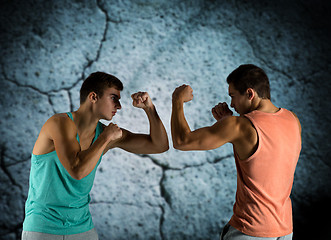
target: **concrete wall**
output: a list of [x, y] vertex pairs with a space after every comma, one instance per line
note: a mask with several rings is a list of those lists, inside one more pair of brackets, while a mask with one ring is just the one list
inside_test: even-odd
[[[149, 92], [170, 136], [171, 95], [174, 88], [184, 83], [191, 85], [194, 90], [195, 100], [185, 105], [185, 112], [192, 129], [214, 124], [210, 109], [220, 101], [229, 101], [225, 79], [232, 70], [243, 63], [253, 63], [263, 68], [269, 76], [272, 89], [272, 99], [276, 105], [294, 111], [301, 120], [303, 147], [296, 172], [292, 194], [294, 217], [294, 239], [325, 239], [328, 233], [331, 195], [330, 126], [330, 76], [331, 72], [330, 49], [330, 4], [325, 1], [234, 1], [178, 1], [174, 0], [100, 1], [79, 0], [73, 1], [57, 1], [1, 1], [0, 28], [1, 33], [0, 82], [0, 229], [0, 239], [19, 239], [24, 217], [24, 205], [27, 195], [31, 151], [42, 125], [54, 113], [77, 110], [79, 103], [79, 90], [83, 80], [93, 71], [104, 71], [115, 75], [123, 81], [125, 88], [122, 94], [122, 109], [114, 119], [115, 124], [135, 132], [149, 132], [148, 121], [142, 110], [132, 108], [130, 94], [137, 91]], [[156, 155], [135, 155], [116, 148], [105, 155], [99, 168], [91, 195], [92, 202], [90, 207], [95, 225], [101, 239], [211, 239], [216, 240], [220, 231], [231, 216], [236, 187], [236, 172], [231, 146], [227, 145], [216, 150], [203, 152], [180, 152], [171, 148], [167, 153]], [[320, 232], [312, 238], [314, 231]]]

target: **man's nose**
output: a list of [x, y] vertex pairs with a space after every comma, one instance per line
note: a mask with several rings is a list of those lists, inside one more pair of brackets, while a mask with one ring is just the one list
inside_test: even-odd
[[120, 102], [117, 102], [116, 107], [117, 109], [121, 109], [122, 107]]

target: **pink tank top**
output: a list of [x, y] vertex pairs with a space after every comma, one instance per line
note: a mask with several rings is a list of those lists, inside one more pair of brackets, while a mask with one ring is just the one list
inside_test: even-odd
[[301, 148], [301, 139], [299, 127], [297, 120], [291, 112], [282, 108], [276, 113], [266, 113], [259, 111], [254, 111], [244, 115], [253, 123], [258, 135], [258, 147], [255, 153], [247, 159], [240, 160], [235, 151], [234, 152], [237, 171], [237, 187], [236, 200], [233, 209], [234, 213], [229, 224], [238, 230], [248, 235], [258, 237], [278, 237], [287, 235], [293, 232], [292, 216], [292, 208], [290, 196], [293, 183], [294, 174]]

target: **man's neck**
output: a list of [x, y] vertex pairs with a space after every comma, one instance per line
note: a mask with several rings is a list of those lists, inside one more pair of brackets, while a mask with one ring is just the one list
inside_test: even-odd
[[279, 111], [280, 109], [273, 104], [269, 99], [259, 99], [256, 103], [254, 107], [253, 105], [253, 110], [256, 110], [261, 111], [267, 113], [275, 113]]
[[73, 112], [73, 115], [74, 121], [77, 127], [78, 132], [82, 135], [84, 135], [88, 136], [94, 133], [96, 127], [98, 123], [99, 119], [94, 116], [90, 108], [81, 105], [79, 109], [77, 111]]

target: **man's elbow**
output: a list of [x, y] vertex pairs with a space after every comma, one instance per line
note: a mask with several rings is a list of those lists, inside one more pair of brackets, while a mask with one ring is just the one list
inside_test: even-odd
[[187, 150], [184, 145], [177, 144], [173, 144], [173, 147], [178, 150], [184, 151], [188, 151]]
[[183, 139], [175, 139], [177, 140], [173, 140], [173, 147], [178, 150], [185, 151], [189, 150], [187, 148], [188, 142]]
[[87, 176], [88, 174], [83, 168], [80, 163], [80, 161], [78, 157], [77, 156], [75, 163], [71, 165], [71, 168], [69, 173], [71, 177], [75, 179], [76, 180], [80, 180]]
[[169, 144], [164, 147], [163, 148], [160, 153], [163, 153], [169, 150]]
[[156, 147], [155, 151], [157, 152], [155, 153], [163, 153], [169, 150], [169, 144], [168, 143], [157, 147]]

